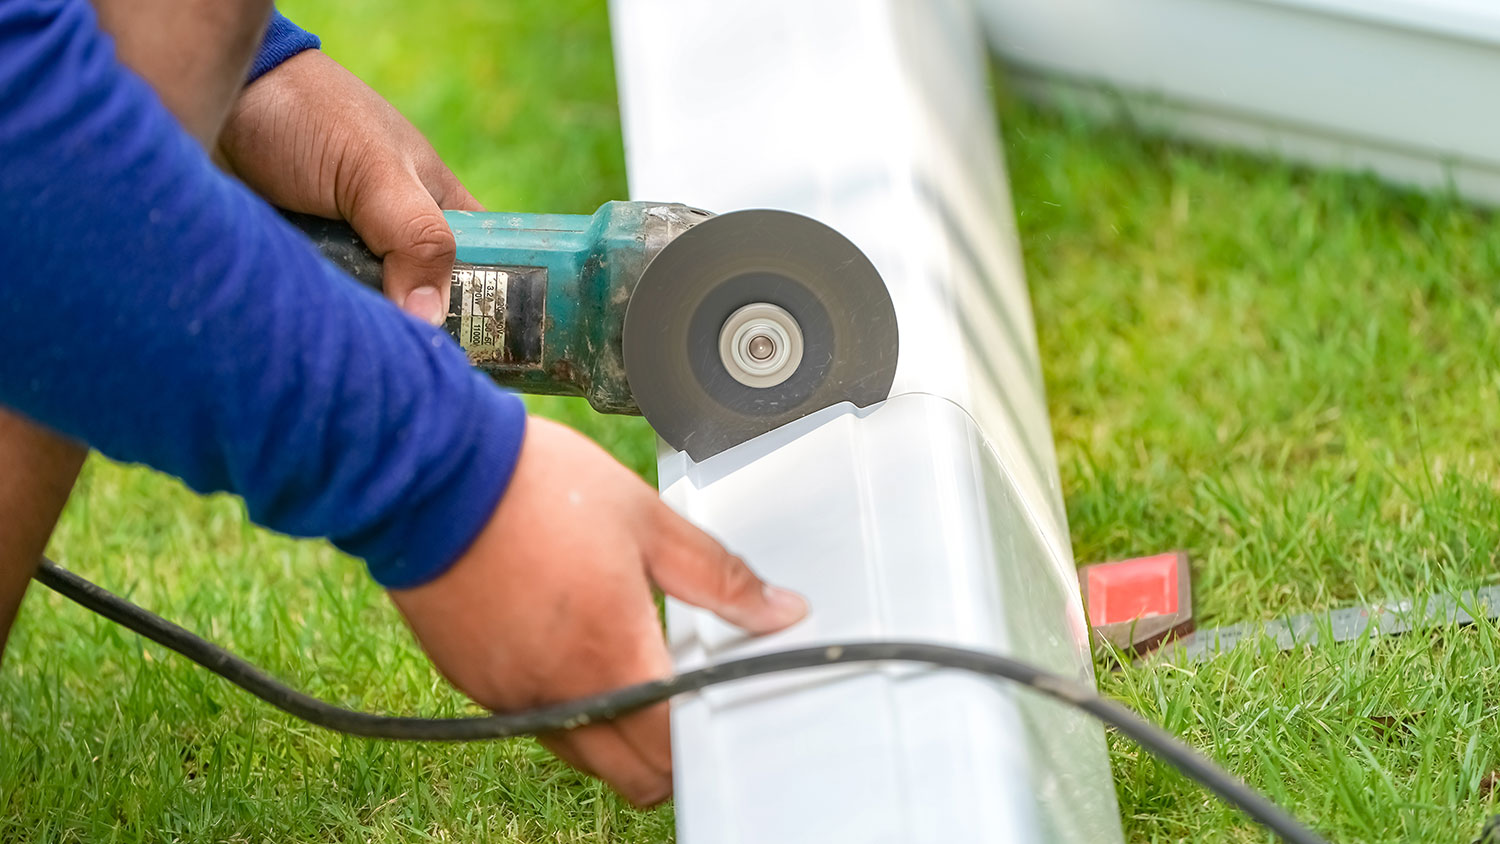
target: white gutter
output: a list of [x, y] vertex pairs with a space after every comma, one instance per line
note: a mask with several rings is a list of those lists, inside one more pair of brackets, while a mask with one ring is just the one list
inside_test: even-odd
[[[892, 399], [869, 412], [837, 406], [697, 464], [667, 449], [659, 459], [663, 498], [743, 555], [767, 577], [809, 595], [814, 614], [791, 631], [752, 641], [706, 614], [669, 602], [669, 635], [680, 668], [749, 653], [843, 639], [912, 638], [980, 647], [1020, 656], [1070, 676], [1092, 677], [1087, 635], [1068, 538], [1015, 228], [986, 87], [985, 58], [967, 2], [893, 0], [616, 0], [611, 4], [632, 197], [686, 202], [720, 212], [755, 206], [794, 210], [830, 223], [864, 250], [887, 281], [900, 321], [901, 358]], [[1081, 716], [987, 679], [909, 666], [824, 669], [712, 689], [673, 704], [673, 741], [680, 844], [924, 842], [1111, 842], [1122, 837], [1101, 729]]]

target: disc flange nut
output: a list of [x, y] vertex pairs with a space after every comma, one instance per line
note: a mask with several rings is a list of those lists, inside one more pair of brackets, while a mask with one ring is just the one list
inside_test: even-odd
[[797, 371], [802, 359], [804, 343], [801, 327], [795, 318], [783, 308], [774, 304], [763, 302], [746, 305], [734, 311], [724, 323], [720, 333], [719, 348], [722, 363], [732, 378], [746, 386], [756, 388], [769, 388], [783, 383]]

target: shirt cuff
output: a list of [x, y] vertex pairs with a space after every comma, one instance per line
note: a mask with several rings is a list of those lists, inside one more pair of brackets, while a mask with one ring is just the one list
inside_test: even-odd
[[246, 84], [253, 82], [291, 57], [306, 50], [320, 48], [321, 43], [318, 37], [300, 28], [275, 9], [258, 52], [252, 64]]

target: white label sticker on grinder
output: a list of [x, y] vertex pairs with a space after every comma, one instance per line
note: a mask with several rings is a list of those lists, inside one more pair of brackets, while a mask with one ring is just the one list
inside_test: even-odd
[[507, 291], [510, 274], [504, 270], [481, 267], [454, 268], [452, 298], [457, 303], [460, 323], [457, 335], [460, 345], [469, 350], [497, 349], [503, 347]]

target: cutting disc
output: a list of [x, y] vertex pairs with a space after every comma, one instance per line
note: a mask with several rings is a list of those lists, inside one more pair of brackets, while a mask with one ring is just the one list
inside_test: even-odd
[[869, 260], [853, 243], [826, 225], [791, 212], [749, 209], [710, 218], [673, 239], [649, 264], [629, 302], [623, 330], [623, 353], [627, 378], [641, 413], [666, 442], [698, 461], [820, 409], [845, 401], [864, 407], [888, 398], [899, 351], [896, 316], [887, 288]]

